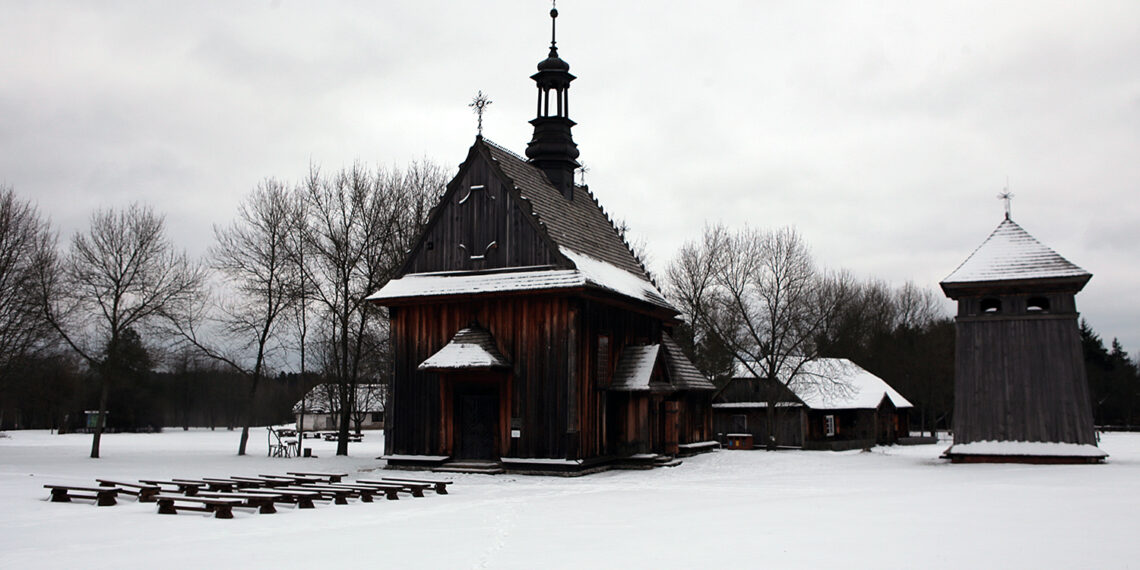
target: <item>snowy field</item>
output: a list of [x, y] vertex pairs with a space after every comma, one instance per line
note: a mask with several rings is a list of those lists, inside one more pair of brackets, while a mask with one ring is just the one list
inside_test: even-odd
[[319, 504], [313, 511], [284, 507], [270, 516], [239, 508], [231, 521], [193, 513], [160, 517], [154, 504], [138, 504], [129, 495], [112, 507], [95, 507], [91, 502], [51, 503], [43, 483], [93, 485], [95, 477], [122, 479], [247, 475], [291, 471], [342, 471], [365, 477], [382, 466], [380, 433], [367, 433], [362, 443], [350, 444], [351, 457], [333, 457], [334, 444], [308, 440], [318, 459], [267, 459], [265, 429], [255, 429], [249, 456], [236, 457], [237, 432], [171, 430], [163, 434], [112, 434], [104, 436], [102, 460], [87, 459], [91, 436], [16, 430], [0, 436], [0, 567], [7, 568], [558, 568], [581, 567], [620, 568], [1140, 568], [1140, 434], [1104, 434], [1101, 446], [1111, 455], [1108, 464], [1086, 466], [951, 465], [937, 458], [947, 445], [877, 448], [871, 452], [721, 451], [687, 459], [681, 466], [647, 471], [614, 471], [578, 478], [454, 475], [450, 495], [344, 505]]

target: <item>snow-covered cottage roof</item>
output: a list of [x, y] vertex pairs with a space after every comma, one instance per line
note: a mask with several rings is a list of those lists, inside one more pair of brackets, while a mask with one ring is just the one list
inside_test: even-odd
[[[883, 380], [847, 359], [837, 358], [821, 358], [804, 363], [790, 382], [785, 379], [780, 380], [803, 404], [812, 409], [825, 410], [856, 409], [875, 409], [887, 397], [896, 408], [914, 407], [909, 401]], [[738, 363], [735, 377], [746, 378], [751, 376], [746, 367]]]
[[473, 295], [581, 288], [606, 291], [672, 311], [677, 312], [652, 281], [647, 272], [588, 189], [583, 186], [574, 187], [574, 199], [569, 199], [550, 183], [545, 173], [530, 164], [523, 158], [488, 140], [479, 138], [472, 150], [484, 148], [508, 184], [529, 207], [521, 210], [534, 218], [535, 225], [557, 248], [557, 254], [567, 261], [553, 266], [406, 274], [394, 279], [368, 298], [373, 301], [390, 301], [430, 296]]
[[[327, 383], [315, 386], [300, 400], [296, 402], [293, 408], [293, 413], [297, 414], [303, 411], [307, 414], [317, 414], [332, 413], [337, 406], [337, 399], [340, 397], [337, 384]], [[370, 413], [384, 411], [384, 394], [387, 388], [384, 384], [359, 384], [356, 388], [356, 412]]]
[[1017, 224], [1007, 217], [997, 227], [985, 241], [954, 271], [942, 283], [949, 284], [1032, 279], [1065, 278], [1091, 276], [1088, 272], [1072, 263], [1038, 241]]
[[495, 368], [510, 368], [510, 363], [498, 350], [491, 334], [485, 329], [478, 327], [469, 327], [459, 330], [447, 345], [418, 365], [419, 370], [461, 370]]

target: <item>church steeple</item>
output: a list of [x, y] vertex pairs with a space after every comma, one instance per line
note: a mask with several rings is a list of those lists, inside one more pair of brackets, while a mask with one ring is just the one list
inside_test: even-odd
[[559, 57], [556, 45], [556, 19], [559, 13], [555, 8], [550, 11], [552, 21], [552, 39], [548, 57], [538, 64], [538, 72], [531, 76], [538, 86], [537, 117], [529, 122], [534, 126], [534, 134], [526, 150], [529, 162], [545, 172], [551, 183], [569, 199], [573, 199], [574, 172], [580, 166], [577, 161], [579, 150], [572, 138], [571, 129], [575, 124], [569, 117], [568, 104], [568, 89], [575, 76], [569, 73], [569, 65]]

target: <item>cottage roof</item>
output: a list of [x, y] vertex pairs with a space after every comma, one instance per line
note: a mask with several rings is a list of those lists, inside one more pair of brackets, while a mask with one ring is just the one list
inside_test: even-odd
[[466, 370], [496, 368], [508, 368], [512, 365], [499, 351], [490, 332], [480, 327], [474, 326], [459, 330], [448, 344], [420, 364], [418, 370]]
[[[820, 358], [804, 363], [791, 381], [781, 381], [803, 404], [812, 409], [825, 410], [856, 409], [875, 409], [886, 398], [897, 408], [913, 407], [911, 403], [885, 381], [847, 359], [837, 358]], [[736, 377], [743, 378], [750, 376], [744, 366], [738, 364]]]
[[[314, 386], [301, 400], [296, 402], [293, 408], [293, 413], [319, 414], [332, 413], [339, 401], [339, 388], [336, 384], [327, 383]], [[356, 388], [356, 412], [367, 413], [384, 411], [384, 395], [387, 388], [384, 384], [359, 384]]]
[[1038, 241], [1017, 224], [1007, 217], [997, 227], [983, 243], [956, 269], [941, 283], [948, 284], [1034, 279], [1089, 277], [1090, 273], [1072, 263]]

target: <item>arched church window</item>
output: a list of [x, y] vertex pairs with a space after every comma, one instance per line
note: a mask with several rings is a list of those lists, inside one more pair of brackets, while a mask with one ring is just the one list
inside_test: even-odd
[[1032, 297], [1027, 300], [1027, 312], [1048, 312], [1050, 308], [1049, 299], [1044, 297]]

